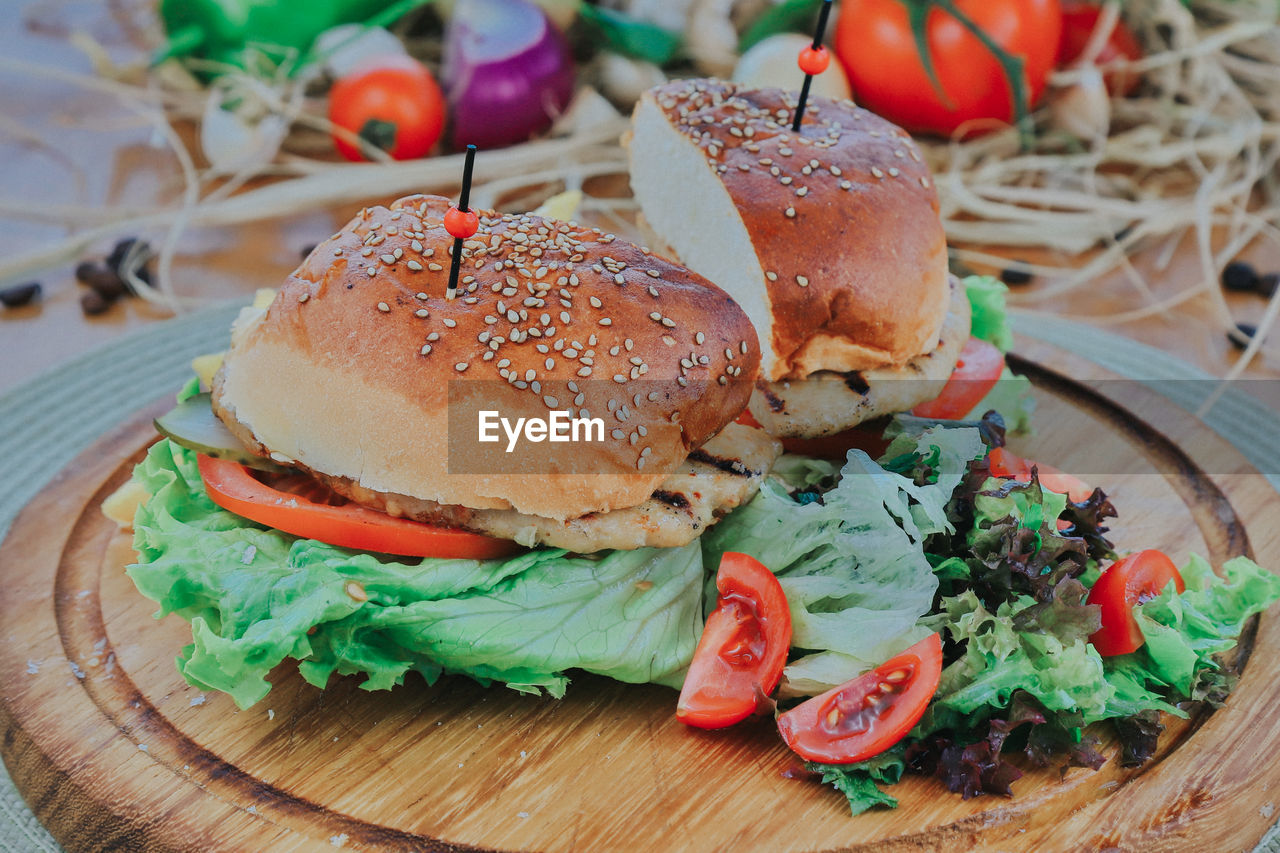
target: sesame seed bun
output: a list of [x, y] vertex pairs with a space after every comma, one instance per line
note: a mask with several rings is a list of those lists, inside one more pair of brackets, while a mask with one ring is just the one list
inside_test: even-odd
[[[597, 230], [530, 216], [479, 211], [480, 230], [465, 242], [457, 299], [445, 299], [453, 239], [441, 225], [448, 199], [413, 195], [389, 206], [365, 209], [329, 240], [319, 245], [286, 282], [268, 309], [242, 313], [214, 388], [215, 410], [249, 448], [330, 478], [345, 478], [365, 490], [478, 509], [506, 509], [559, 520], [641, 504], [686, 457], [737, 416], [746, 405], [759, 366], [759, 346], [747, 316], [723, 291], [686, 269]], [[477, 407], [495, 410], [505, 417], [546, 417], [554, 408], [606, 420], [603, 442], [529, 446], [528, 451], [506, 455], [503, 444], [475, 444]]]
[[790, 131], [797, 96], [779, 89], [753, 89], [718, 80], [683, 80], [648, 91], [635, 107], [629, 144], [632, 188], [651, 230], [685, 263], [725, 289], [744, 309], [759, 332], [763, 349], [762, 374], [766, 380], [800, 379], [821, 371], [841, 373], [901, 365], [936, 348], [948, 304], [947, 261], [936, 190], [915, 144], [903, 130], [847, 101], [810, 96], [800, 133]]

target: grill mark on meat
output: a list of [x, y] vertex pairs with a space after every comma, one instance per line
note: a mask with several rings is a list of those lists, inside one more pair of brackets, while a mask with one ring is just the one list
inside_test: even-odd
[[737, 476], [750, 477], [759, 476], [759, 472], [753, 471], [745, 466], [738, 460], [714, 456], [700, 449], [688, 453], [688, 459], [715, 467], [720, 470]]
[[757, 381], [756, 386], [757, 390], [762, 394], [770, 410], [775, 413], [780, 413], [785, 411], [786, 405], [785, 401], [771, 390], [765, 382], [761, 381]]
[[652, 495], [653, 499], [677, 509], [687, 509], [689, 506], [689, 501], [684, 495], [666, 490], [657, 490]]
[[871, 388], [860, 371], [850, 371], [843, 374], [843, 378], [847, 387], [855, 393], [865, 396]]

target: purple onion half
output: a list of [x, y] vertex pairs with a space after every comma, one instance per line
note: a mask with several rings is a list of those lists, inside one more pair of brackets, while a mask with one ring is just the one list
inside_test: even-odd
[[483, 149], [501, 147], [521, 142], [547, 129], [568, 104], [574, 89], [574, 67], [567, 42], [541, 9], [523, 0], [458, 0], [446, 33], [442, 78], [452, 117], [450, 140], [456, 149], [472, 143]]

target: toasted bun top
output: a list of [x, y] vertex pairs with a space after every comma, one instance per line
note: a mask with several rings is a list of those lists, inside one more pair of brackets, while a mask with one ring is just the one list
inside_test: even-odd
[[799, 134], [790, 130], [797, 96], [779, 89], [753, 89], [717, 80], [681, 80], [647, 92], [635, 108], [630, 146], [633, 188], [651, 228], [688, 265], [726, 289], [747, 310], [765, 345], [763, 372], [766, 379], [799, 378], [820, 370], [846, 372], [903, 363], [934, 348], [947, 306], [947, 264], [937, 194], [917, 147], [904, 130], [846, 101], [811, 96]]
[[[451, 202], [436, 196], [410, 196], [385, 207], [368, 207], [314, 251], [286, 282], [267, 311], [241, 317], [215, 388], [215, 404], [221, 415], [262, 450], [327, 475], [346, 477], [374, 491], [478, 508], [504, 508], [559, 519], [638, 504], [695, 449], [744, 409], [760, 362], [756, 335], [744, 313], [723, 291], [686, 269], [600, 231], [532, 216], [479, 211], [480, 231], [464, 243], [458, 299], [445, 299], [453, 239], [440, 223]], [[517, 417], [547, 418], [553, 409], [604, 421], [603, 442], [522, 445], [508, 455], [506, 435], [494, 444], [477, 444], [477, 410], [493, 410], [514, 423]]]

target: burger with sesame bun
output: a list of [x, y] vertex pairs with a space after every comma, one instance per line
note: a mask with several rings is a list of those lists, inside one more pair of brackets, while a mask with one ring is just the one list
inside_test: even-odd
[[[454, 300], [445, 295], [452, 239], [442, 224], [450, 202], [440, 197], [417, 196], [363, 211], [292, 273], [267, 311], [241, 317], [212, 392], [212, 408], [248, 450], [309, 474], [348, 500], [393, 516], [464, 529], [519, 542], [591, 552], [607, 548], [669, 547], [687, 544], [718, 517], [749, 498], [779, 450], [767, 436], [736, 424], [717, 437], [745, 407], [760, 360], [755, 333], [744, 312], [721, 289], [672, 262], [595, 230], [523, 215], [480, 214], [480, 231], [464, 245], [464, 271]], [[525, 443], [476, 441], [478, 412], [491, 411], [508, 420], [545, 419], [552, 410], [604, 422], [600, 440]], [[734, 458], [750, 476], [731, 477], [720, 487], [691, 493], [690, 481], [725, 474], [708, 456]]]
[[903, 411], [940, 396], [969, 337], [970, 311], [964, 290], [949, 274], [937, 193], [916, 145], [905, 131], [849, 102], [811, 96], [798, 133], [791, 130], [796, 94], [778, 89], [753, 89], [718, 80], [678, 80], [645, 93], [635, 108], [629, 141], [632, 188], [657, 244], [726, 290], [744, 309], [762, 338], [762, 365], [749, 413], [771, 434], [809, 438], [830, 435], [877, 416]]
[[[305, 679], [322, 687], [333, 673], [366, 673], [369, 687], [391, 687], [413, 669], [432, 681], [445, 671], [561, 695], [573, 668], [629, 681], [680, 685], [702, 628], [705, 574], [700, 536], [726, 514], [754, 497], [782, 448], [762, 430], [735, 422], [752, 392], [761, 354], [750, 320], [726, 293], [693, 272], [601, 231], [533, 216], [478, 212], [478, 231], [463, 243], [456, 295], [446, 293], [454, 239], [444, 226], [447, 199], [413, 195], [361, 213], [311, 253], [271, 299], [240, 311], [219, 366], [156, 423], [165, 438], [152, 446], [127, 489], [140, 503], [130, 515], [139, 559], [128, 571], [142, 593], [191, 621], [194, 640], [177, 664], [189, 683], [229, 693], [244, 707], [268, 693], [267, 673], [285, 658], [295, 658]], [[553, 441], [557, 413], [576, 424]]]

